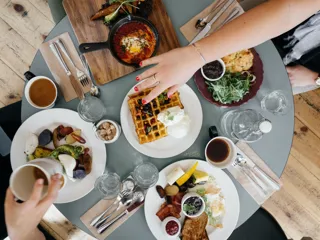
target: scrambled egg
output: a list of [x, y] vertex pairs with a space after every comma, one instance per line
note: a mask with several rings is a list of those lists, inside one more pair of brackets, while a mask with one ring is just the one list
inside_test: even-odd
[[226, 71], [233, 73], [238, 72], [246, 71], [250, 69], [252, 67], [253, 63], [253, 59], [254, 57], [252, 53], [249, 49], [247, 49], [234, 53], [233, 53], [222, 58], [226, 66]]
[[147, 40], [133, 36], [134, 37], [128, 36], [123, 38], [122, 38], [121, 42], [122, 46], [124, 46], [126, 51], [132, 54], [139, 54], [148, 43]]

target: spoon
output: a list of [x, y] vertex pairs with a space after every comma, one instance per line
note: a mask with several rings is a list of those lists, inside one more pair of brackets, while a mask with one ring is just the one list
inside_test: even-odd
[[115, 209], [110, 213], [103, 218], [95, 224], [95, 227], [98, 228], [108, 219], [112, 216], [113, 213], [118, 211], [121, 207], [127, 207], [131, 204], [133, 200], [133, 196], [131, 194], [130, 196], [126, 196], [123, 198], [121, 200], [117, 208]]
[[225, 4], [226, 1], [223, 1], [218, 4], [218, 5], [213, 7], [208, 14], [208, 15], [203, 18], [198, 19], [195, 25], [195, 28], [200, 29], [202, 29], [207, 25], [208, 21], [207, 21], [208, 19], [213, 13], [215, 11], [221, 6], [224, 4]]
[[113, 219], [109, 222], [102, 225], [98, 228], [98, 233], [101, 234], [109, 227], [119, 220], [120, 219], [128, 214], [135, 209], [144, 201], [145, 197], [143, 192], [141, 191], [137, 191], [134, 193], [133, 200], [134, 198], [133, 202], [128, 209], [127, 209], [122, 213], [118, 216]]

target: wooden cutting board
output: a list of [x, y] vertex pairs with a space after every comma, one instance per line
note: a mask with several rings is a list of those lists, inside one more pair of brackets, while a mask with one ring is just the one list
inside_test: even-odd
[[[108, 40], [109, 28], [103, 24], [103, 21], [90, 21], [90, 17], [99, 10], [106, 0], [64, 0], [63, 4], [79, 43], [92, 42], [100, 42]], [[101, 50], [85, 54], [86, 58], [95, 80], [96, 80], [97, 84], [102, 85], [135, 71], [135, 68], [122, 65], [112, 56], [109, 50]], [[162, 0], [153, 0], [153, 8], [152, 13], [149, 17], [149, 19], [156, 27], [159, 33], [160, 39], [159, 49], [157, 54], [161, 54], [180, 46], [180, 45], [171, 21], [167, 13]]]

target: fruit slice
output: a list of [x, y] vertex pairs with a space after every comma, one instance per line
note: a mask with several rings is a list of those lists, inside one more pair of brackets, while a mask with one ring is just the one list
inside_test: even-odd
[[[72, 144], [76, 142], [77, 141], [73, 136], [72, 138], [72, 133], [71, 133], [67, 135], [66, 139], [66, 143], [68, 144]], [[78, 135], [76, 136], [81, 136], [81, 131], [82, 130], [78, 129], [74, 131], [73, 134]]]
[[196, 169], [198, 165], [198, 160], [192, 167], [188, 169], [188, 170], [183, 176], [179, 178], [176, 182], [179, 186], [183, 185], [192, 175]]
[[195, 170], [193, 174], [193, 175], [195, 178], [196, 179], [194, 183], [196, 184], [200, 182], [207, 182], [209, 177], [209, 175], [205, 172], [197, 170]]

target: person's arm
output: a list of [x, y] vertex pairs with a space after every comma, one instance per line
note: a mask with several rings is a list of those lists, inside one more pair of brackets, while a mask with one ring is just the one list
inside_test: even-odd
[[215, 32], [208, 37], [201, 40], [197, 43], [207, 61], [209, 62], [240, 50], [253, 47], [279, 35], [291, 29], [317, 12], [320, 8], [320, 0], [271, 0], [273, 1], [266, 2], [250, 10], [237, 18], [216, 32]]
[[[250, 10], [224, 26], [220, 30], [201, 40], [195, 44], [207, 62], [210, 62], [234, 52], [253, 47], [269, 39], [279, 35], [289, 30], [317, 12], [320, 8], [320, 0], [272, 0]], [[138, 91], [158, 83], [158, 85], [148, 96], [144, 98], [144, 103], [148, 103], [154, 98], [166, 89], [169, 88], [168, 96], [175, 92], [181, 85], [188, 81], [197, 70], [205, 64], [194, 46], [189, 46], [181, 48], [175, 49], [166, 53], [143, 61], [140, 66], [147, 66], [153, 64], [157, 64], [137, 77], [137, 81], [147, 79], [135, 89]]]

